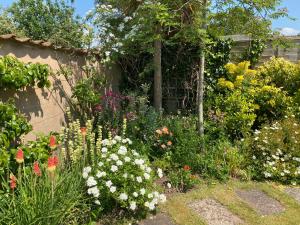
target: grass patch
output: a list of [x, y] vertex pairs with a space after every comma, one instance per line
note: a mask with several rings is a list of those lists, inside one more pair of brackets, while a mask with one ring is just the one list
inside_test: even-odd
[[[185, 194], [176, 194], [169, 199], [167, 203], [163, 207], [162, 211], [168, 213], [178, 225], [193, 225], [206, 224], [192, 209], [188, 207], [189, 203], [199, 199], [210, 198], [215, 199], [228, 208], [233, 213], [245, 221], [246, 224], [263, 225], [291, 225], [300, 224], [300, 206], [297, 201], [285, 193], [284, 190], [285, 186], [272, 183], [243, 182], [232, 180], [226, 183], [216, 183], [215, 185], [205, 184], [198, 185], [196, 189]], [[246, 203], [237, 196], [235, 192], [238, 189], [258, 189], [264, 192], [271, 197], [279, 201], [284, 206], [285, 210], [284, 212], [277, 214], [265, 216], [260, 215]]]

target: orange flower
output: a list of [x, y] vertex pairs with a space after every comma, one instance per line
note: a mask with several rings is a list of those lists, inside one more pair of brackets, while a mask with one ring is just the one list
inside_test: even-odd
[[172, 141], [168, 141], [167, 144], [169, 146], [171, 146], [172, 145]]
[[18, 149], [18, 150], [16, 154], [16, 159], [17, 163], [21, 164], [22, 163], [24, 162], [24, 154], [22, 150], [23, 149]]
[[80, 128], [82, 136], [86, 136], [87, 130], [87, 128], [86, 127], [82, 127]]
[[161, 135], [162, 133], [162, 131], [158, 129], [156, 131], [157, 134]]
[[51, 135], [49, 141], [49, 145], [52, 151], [53, 150], [57, 147], [56, 141], [56, 137], [53, 135]]
[[41, 175], [41, 170], [37, 161], [35, 161], [33, 165], [33, 171], [37, 176], [41, 176], [42, 174]]
[[48, 171], [53, 172], [54, 172], [58, 164], [58, 157], [56, 156], [52, 156], [54, 157], [49, 157], [48, 160]]
[[168, 128], [164, 126], [162, 129], [163, 134], [169, 134], [169, 132]]
[[17, 181], [16, 177], [12, 174], [10, 174], [10, 179], [9, 184], [10, 182], [10, 187], [13, 191], [15, 189], [17, 185]]
[[185, 171], [189, 171], [191, 169], [190, 166], [186, 165], [185, 164], [183, 168]]

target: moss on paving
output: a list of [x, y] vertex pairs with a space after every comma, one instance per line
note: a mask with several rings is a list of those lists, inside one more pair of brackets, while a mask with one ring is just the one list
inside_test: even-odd
[[[210, 198], [214, 198], [243, 220], [244, 220], [246, 224], [271, 225], [291, 225], [300, 224], [300, 206], [298, 202], [286, 193], [284, 191], [284, 186], [273, 183], [239, 182], [241, 181], [232, 180], [225, 184], [218, 183], [214, 185], [208, 185], [204, 184], [200, 185], [194, 190], [184, 194], [176, 194], [170, 198], [166, 204], [161, 209], [161, 211], [165, 212], [171, 216], [178, 225], [196, 225], [205, 224], [204, 220], [188, 206], [189, 203], [194, 201], [197, 199]], [[280, 202], [285, 208], [284, 212], [277, 214], [265, 216], [260, 215], [237, 196], [235, 192], [238, 189], [258, 189], [264, 191], [266, 194]]]

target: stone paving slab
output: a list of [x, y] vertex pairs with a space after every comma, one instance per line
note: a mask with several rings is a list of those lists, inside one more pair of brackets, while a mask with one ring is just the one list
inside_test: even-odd
[[263, 215], [267, 215], [276, 214], [284, 211], [284, 207], [276, 200], [270, 197], [263, 192], [259, 190], [255, 189], [250, 189], [252, 190], [237, 190], [236, 193], [239, 197], [247, 203], [253, 208], [260, 214]]
[[164, 214], [158, 214], [156, 215], [151, 217], [147, 219], [140, 222], [139, 225], [175, 225], [172, 220], [168, 215]]
[[294, 187], [289, 187], [291, 188], [287, 188], [286, 187], [285, 192], [295, 199], [300, 205], [300, 188]]
[[232, 213], [224, 206], [215, 200], [213, 199], [203, 199], [198, 201], [193, 202], [188, 206], [191, 208], [195, 211], [210, 225], [235, 225], [244, 224], [244, 221]]

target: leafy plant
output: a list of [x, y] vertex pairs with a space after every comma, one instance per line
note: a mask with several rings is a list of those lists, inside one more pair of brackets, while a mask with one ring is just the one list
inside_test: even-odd
[[18, 90], [29, 86], [33, 86], [37, 84], [38, 88], [48, 87], [50, 86], [50, 82], [48, 79], [50, 72], [48, 65], [38, 64], [40, 63], [32, 64], [30, 63], [26, 64], [11, 56], [2, 56], [0, 59], [0, 87], [6, 89], [14, 89]]
[[194, 175], [192, 175], [191, 170], [191, 168], [187, 165], [184, 166], [184, 167], [174, 171], [171, 171], [168, 175], [169, 180], [172, 187], [175, 187], [178, 191], [185, 192], [194, 187], [198, 182], [198, 178]]
[[297, 120], [292, 116], [265, 126], [260, 130], [255, 131], [253, 139], [252, 151], [249, 153], [249, 157], [252, 157], [251, 163], [254, 170], [254, 174], [256, 178], [265, 179], [269, 179], [295, 185], [300, 183], [299, 177], [300, 171], [300, 150], [299, 146], [300, 134], [300, 126]]

